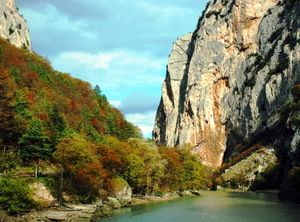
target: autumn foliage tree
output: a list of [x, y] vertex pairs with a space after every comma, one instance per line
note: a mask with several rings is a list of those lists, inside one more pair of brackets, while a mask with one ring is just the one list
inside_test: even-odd
[[74, 134], [69, 137], [63, 139], [57, 144], [54, 156], [55, 160], [63, 167], [65, 174], [65, 178], [74, 182], [75, 187], [80, 194], [83, 195], [85, 200], [93, 199], [99, 194], [99, 190], [102, 188], [103, 182], [106, 179], [107, 175], [105, 171], [102, 166], [101, 162], [97, 160], [95, 153], [96, 148], [94, 144], [88, 141], [82, 136], [78, 134]]

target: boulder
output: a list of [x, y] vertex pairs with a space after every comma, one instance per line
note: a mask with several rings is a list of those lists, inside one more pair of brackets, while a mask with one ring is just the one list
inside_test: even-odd
[[116, 198], [118, 200], [122, 207], [126, 206], [127, 205], [131, 202], [132, 194], [132, 189], [124, 179], [120, 178], [115, 178], [112, 182], [113, 185], [112, 194], [111, 196]]
[[188, 190], [184, 191], [182, 191], [178, 193], [181, 197], [189, 197], [193, 196], [192, 192]]
[[49, 206], [55, 202], [55, 199], [50, 192], [50, 191], [43, 183], [39, 182], [36, 182], [30, 185], [32, 192], [33, 198], [34, 200], [44, 206]]
[[114, 209], [117, 209], [122, 207], [121, 203], [119, 202], [117, 198], [112, 197], [108, 197], [106, 201], [106, 203]]

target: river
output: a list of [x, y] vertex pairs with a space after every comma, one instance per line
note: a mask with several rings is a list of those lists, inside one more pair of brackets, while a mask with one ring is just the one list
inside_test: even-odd
[[276, 194], [247, 192], [246, 193], [232, 192], [203, 192], [201, 197], [183, 198], [171, 201], [160, 203], [153, 203], [141, 205], [120, 209], [115, 211], [112, 217], [100, 219], [101, 222], [300, 222], [300, 204], [281, 202], [277, 199]]

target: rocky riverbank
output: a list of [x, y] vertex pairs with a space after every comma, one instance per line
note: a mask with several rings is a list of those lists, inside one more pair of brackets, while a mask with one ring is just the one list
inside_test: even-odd
[[199, 191], [182, 191], [180, 192], [170, 192], [160, 196], [156, 196], [148, 195], [144, 196], [140, 195], [133, 195], [130, 199], [122, 197], [123, 198], [111, 197], [107, 198], [105, 201], [98, 201], [97, 203], [86, 205], [82, 205], [68, 204], [64, 207], [52, 207], [48, 209], [41, 211], [37, 211], [31, 212], [25, 215], [15, 217], [9, 216], [3, 212], [0, 212], [0, 222], [54, 222], [52, 221], [61, 222], [87, 222], [94, 221], [99, 218], [103, 217], [107, 217], [112, 214], [114, 209], [117, 209], [134, 205], [145, 204], [153, 202], [160, 202], [172, 200], [183, 197], [201, 196]]
[[95, 217], [105, 217], [110, 216], [113, 212], [114, 209], [136, 205], [151, 203], [156, 202], [161, 202], [173, 200], [178, 198], [185, 197], [199, 196], [201, 195], [199, 191], [195, 190], [190, 190], [192, 191], [187, 191], [169, 192], [159, 196], [151, 195], [133, 195], [130, 201], [125, 204], [120, 203], [120, 201], [116, 198], [109, 198], [105, 201], [102, 204], [98, 205], [97, 211], [95, 213]]

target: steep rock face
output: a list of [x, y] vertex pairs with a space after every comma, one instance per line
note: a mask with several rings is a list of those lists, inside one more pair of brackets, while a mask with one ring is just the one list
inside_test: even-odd
[[14, 45], [20, 48], [26, 48], [30, 50], [31, 50], [31, 44], [30, 39], [29, 32], [26, 21], [25, 20], [19, 12], [14, 2], [14, 0], [0, 0], [0, 36], [5, 39], [6, 39]]
[[[162, 99], [157, 112], [155, 127], [153, 133], [154, 138], [157, 142], [168, 146], [172, 146], [189, 143], [195, 147], [194, 151], [198, 153], [205, 164], [215, 167], [220, 166], [224, 158], [228, 157], [235, 151], [238, 144], [249, 144], [253, 141], [275, 130], [281, 123], [280, 109], [287, 101], [292, 99], [291, 90], [296, 82], [300, 82], [300, 43], [300, 2], [288, 0], [215, 0], [210, 2], [199, 21], [197, 28], [193, 34], [185, 36], [175, 42], [169, 61], [166, 80], [164, 81]], [[299, 138], [292, 135], [288, 143], [294, 142], [293, 147], [299, 147]], [[293, 129], [291, 134], [298, 129]]]

